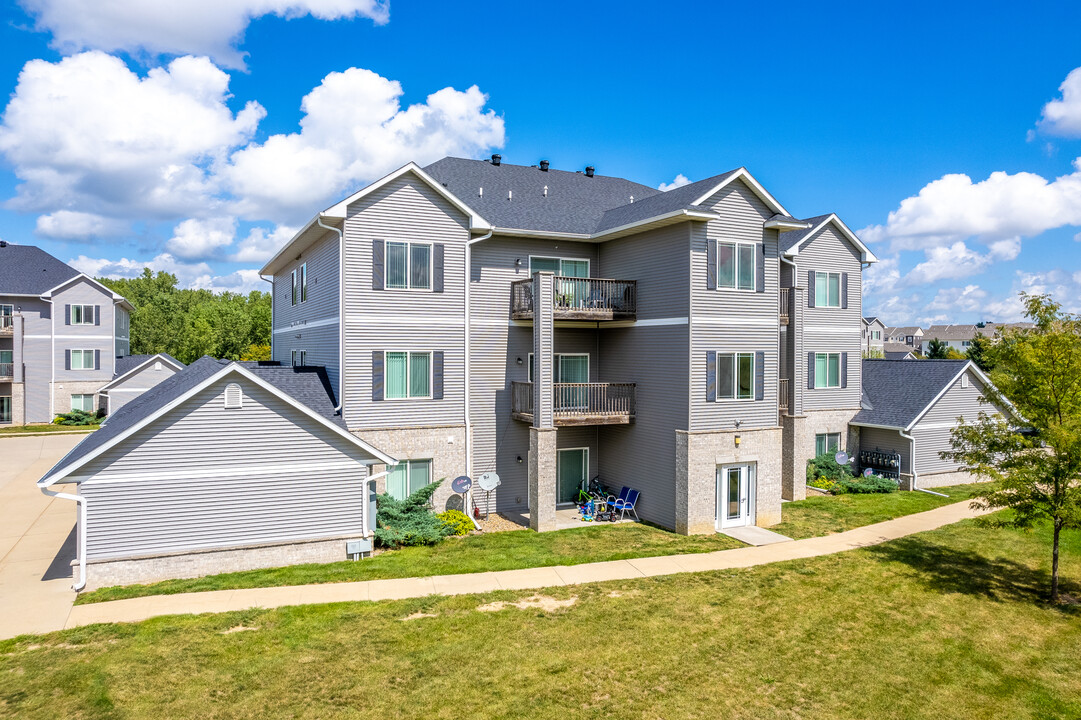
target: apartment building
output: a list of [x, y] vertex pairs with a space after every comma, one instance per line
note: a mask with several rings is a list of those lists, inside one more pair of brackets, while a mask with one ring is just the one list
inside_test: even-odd
[[930, 340], [938, 340], [945, 344], [947, 348], [963, 354], [968, 350], [978, 332], [976, 326], [972, 324], [949, 324], [945, 325], [932, 325], [922, 334], [922, 344], [925, 352]]
[[37, 248], [0, 241], [0, 424], [48, 423], [59, 413], [75, 410], [96, 411], [100, 405], [99, 390], [113, 379], [115, 358], [129, 354], [128, 330], [131, 307], [126, 300], [94, 280]]
[[401, 462], [388, 468], [379, 488], [400, 496], [441, 477], [447, 479], [434, 500], [439, 508], [457, 503], [448, 480], [494, 470], [503, 482], [493, 494], [474, 492], [468, 502], [494, 510], [526, 511], [538, 531], [554, 528], [556, 506], [573, 501], [581, 484], [598, 475], [609, 487], [631, 486], [642, 492], [637, 512], [644, 519], [687, 534], [780, 520], [781, 498], [803, 498], [805, 461], [821, 450], [854, 448], [848, 422], [861, 408], [862, 270], [876, 258], [835, 214], [797, 220], [744, 167], [666, 192], [620, 178], [539, 166], [509, 165], [497, 155], [486, 161], [446, 158], [422, 169], [412, 162], [313, 217], [260, 271], [273, 279], [273, 359], [286, 364], [324, 366], [348, 431]]
[[884, 357], [887, 329], [883, 322], [877, 317], [864, 317], [862, 320], [862, 350], [865, 357], [872, 358], [880, 358]]

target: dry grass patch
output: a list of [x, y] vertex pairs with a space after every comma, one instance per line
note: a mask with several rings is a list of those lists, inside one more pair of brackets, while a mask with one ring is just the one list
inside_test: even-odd
[[497, 612], [509, 607], [514, 607], [521, 610], [536, 609], [549, 613], [573, 606], [577, 600], [577, 596], [561, 600], [541, 595], [535, 595], [518, 601], [496, 601], [482, 605], [476, 608], [478, 612]]

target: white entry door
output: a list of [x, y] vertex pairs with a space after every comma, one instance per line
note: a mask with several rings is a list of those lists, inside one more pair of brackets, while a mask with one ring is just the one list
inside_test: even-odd
[[754, 465], [720, 465], [717, 474], [717, 529], [739, 527], [753, 524], [753, 487]]

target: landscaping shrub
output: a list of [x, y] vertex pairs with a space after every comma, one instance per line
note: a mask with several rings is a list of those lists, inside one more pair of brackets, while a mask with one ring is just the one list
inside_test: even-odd
[[72, 412], [60, 414], [54, 419], [53, 424], [68, 426], [86, 426], [99, 424], [104, 413], [96, 414], [78, 410], [70, 411]]
[[808, 461], [806, 473], [807, 483], [814, 487], [832, 491], [837, 482], [844, 479], [850, 479], [854, 476], [850, 465], [841, 465], [836, 462], [834, 452], [825, 452]]
[[403, 500], [398, 500], [387, 494], [379, 495], [377, 501], [377, 526], [374, 533], [377, 541], [382, 547], [393, 548], [417, 545], [435, 545], [454, 532], [430, 509], [431, 496], [442, 483], [442, 479], [419, 489]]
[[436, 515], [450, 531], [451, 535], [461, 536], [467, 535], [473, 531], [475, 527], [472, 521], [463, 511], [452, 509]]
[[898, 491], [899, 487], [896, 480], [877, 475], [863, 476], [853, 479], [842, 479], [837, 481], [831, 491], [835, 494], [843, 494], [847, 493], [854, 494], [891, 493]]

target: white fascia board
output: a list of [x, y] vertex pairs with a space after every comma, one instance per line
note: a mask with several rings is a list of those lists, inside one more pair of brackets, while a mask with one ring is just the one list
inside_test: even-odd
[[812, 226], [808, 223], [797, 221], [775, 220], [768, 220], [764, 223], [763, 227], [767, 229], [778, 229], [782, 231], [789, 231], [807, 229]]
[[314, 225], [315, 227], [320, 216], [318, 214], [311, 219], [285, 243], [273, 257], [260, 269], [259, 274], [264, 275], [278, 264], [279, 260], [289, 252], [295, 243], [309, 231]]
[[61, 283], [38, 296], [42, 298], [51, 298], [53, 293], [78, 280], [82, 279], [87, 281], [109, 295], [115, 304], [123, 304], [132, 310], [134, 309], [127, 300], [85, 273], [79, 273], [79, 274]]
[[788, 216], [792, 216], [746, 169], [741, 167], [730, 176], [694, 201], [690, 205], [700, 205], [719, 191], [737, 179], [741, 179], [746, 182], [774, 213]]
[[493, 235], [499, 235], [519, 237], [588, 241], [594, 237], [589, 234], [533, 230], [513, 228], [504, 228], [496, 227], [492, 229]]
[[[239, 374], [335, 432], [345, 439], [369, 453], [384, 464], [397, 465], [397, 460], [370, 445], [312, 410], [236, 363], [232, 363], [149, 415], [69, 466], [57, 472], [52, 469], [36, 484], [41, 488], [48, 487], [60, 481], [151, 423], [162, 417], [201, 391], [231, 374]], [[63, 463], [63, 458], [57, 464]]]
[[717, 214], [710, 211], [695, 211], [684, 209], [675, 211], [619, 226], [591, 235], [591, 239], [601, 240], [608, 236], [627, 231], [639, 226], [675, 219], [682, 219], [707, 221], [720, 218]]
[[861, 256], [861, 262], [868, 264], [878, 262], [878, 258], [873, 253], [845, 224], [835, 213], [832, 213], [795, 245], [783, 253], [788, 257], [796, 257], [804, 245], [815, 236], [829, 223], [834, 223], [848, 241], [860, 250]]
[[[910, 431], [926, 414], [953, 386], [964, 373], [971, 370], [986, 387], [995, 387], [989, 378], [973, 361], [968, 361], [964, 367], [955, 375], [935, 397], [917, 416], [905, 429], [906, 432]], [[1000, 396], [1015, 420], [1027, 422], [1017, 411], [1014, 405], [1006, 397]]]
[[163, 362], [174, 368], [175, 372], [182, 370], [184, 366], [170, 360], [160, 353], [151, 357], [139, 365], [133, 368], [124, 374], [116, 378], [106, 385], [101, 388], [98, 392], [104, 392], [112, 388], [112, 386], [122, 381], [146, 367], [151, 363], [157, 361]]
[[904, 428], [897, 426], [886, 425], [855, 421], [857, 420], [853, 420], [848, 423], [859, 427], [864, 427], [898, 431], [904, 431]]

